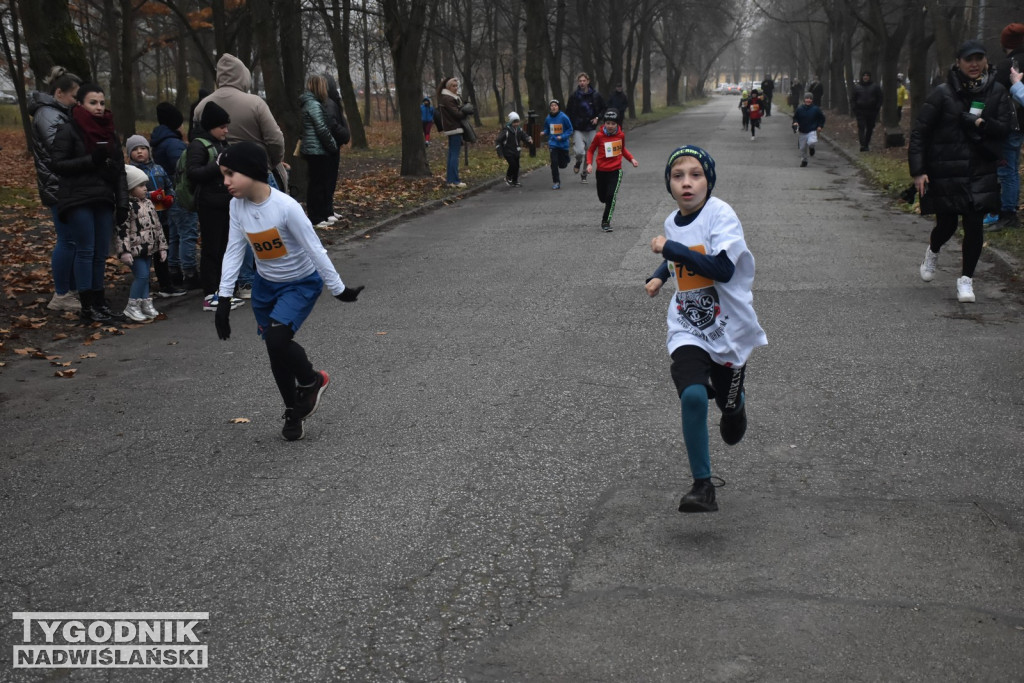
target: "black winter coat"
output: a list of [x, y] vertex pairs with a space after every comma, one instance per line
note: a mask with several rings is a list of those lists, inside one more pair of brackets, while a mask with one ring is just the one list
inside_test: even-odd
[[[911, 134], [908, 155], [910, 176], [928, 175], [929, 183], [921, 204], [922, 214], [941, 213], [963, 214], [982, 211], [997, 212], [1000, 207], [1000, 189], [996, 169], [1002, 153], [1002, 145], [1009, 132], [1010, 118], [1010, 103], [1007, 91], [989, 75], [986, 83], [977, 94], [968, 92], [958, 76], [958, 70], [953, 66], [946, 82], [936, 87], [928, 96], [917, 117]], [[986, 123], [981, 128], [976, 127], [969, 112], [973, 101], [985, 102], [980, 116]]]
[[[215, 158], [226, 149], [226, 144], [209, 136], [207, 132], [201, 132], [189, 145], [186, 151], [186, 170], [187, 178], [195, 188], [194, 195], [196, 207], [203, 206], [215, 208], [225, 208], [230, 204], [231, 196], [223, 182], [223, 177]], [[213, 160], [210, 159], [211, 155], [208, 145], [204, 144], [200, 139], [213, 143]]]
[[120, 143], [114, 134], [108, 144], [109, 156], [100, 167], [93, 162], [91, 153], [87, 152], [82, 131], [78, 124], [72, 119], [58, 129], [51, 151], [50, 169], [58, 176], [57, 203], [58, 215], [65, 221], [69, 209], [92, 204], [105, 204], [126, 214], [128, 209], [128, 194], [125, 168]]

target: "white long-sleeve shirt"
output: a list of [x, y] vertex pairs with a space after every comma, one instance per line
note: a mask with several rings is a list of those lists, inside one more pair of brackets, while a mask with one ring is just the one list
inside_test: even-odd
[[258, 204], [245, 199], [233, 198], [230, 203], [230, 222], [227, 248], [223, 260], [219, 296], [229, 297], [233, 294], [235, 282], [242, 263], [246, 244], [250, 244], [254, 250], [256, 269], [261, 277], [272, 282], [286, 282], [306, 278], [315, 271], [319, 273], [332, 295], [341, 294], [345, 286], [300, 204], [288, 195], [274, 188], [270, 188], [270, 195], [266, 201]]

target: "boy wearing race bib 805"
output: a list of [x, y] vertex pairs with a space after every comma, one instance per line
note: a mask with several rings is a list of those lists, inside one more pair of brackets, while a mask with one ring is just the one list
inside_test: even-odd
[[707, 417], [710, 398], [714, 398], [722, 413], [719, 430], [725, 443], [732, 445], [741, 441], [747, 426], [745, 393], [743, 385], [747, 360], [753, 349], [768, 343], [752, 305], [754, 259], [746, 245], [741, 224], [729, 204], [710, 196], [716, 180], [715, 163], [708, 153], [697, 146], [684, 146], [671, 153], [665, 172], [666, 186], [680, 208], [665, 220], [665, 235], [652, 238], [651, 249], [667, 259], [647, 282], [646, 291], [653, 298], [670, 277], [675, 280], [677, 290], [668, 309], [668, 350], [672, 359], [671, 374], [681, 401], [683, 437], [694, 482], [691, 490], [681, 498], [680, 512], [710, 512], [718, 510], [711, 474]]
[[597, 166], [596, 182], [598, 197], [605, 207], [603, 211], [601, 229], [606, 232], [612, 232], [610, 222], [622, 176], [622, 160], [624, 156], [635, 168], [639, 164], [625, 147], [624, 133], [619, 125], [619, 115], [617, 110], [609, 109], [603, 115], [604, 123], [594, 137], [586, 153], [586, 173], [592, 173], [595, 161]]
[[301, 206], [290, 196], [268, 185], [269, 161], [262, 145], [244, 141], [228, 147], [217, 159], [228, 191], [231, 195], [229, 236], [223, 262], [215, 322], [219, 338], [225, 340], [230, 337], [230, 298], [248, 244], [254, 249], [256, 268], [251, 303], [260, 334], [265, 342], [272, 371], [285, 405], [283, 437], [291, 441], [304, 437], [303, 420], [315, 411], [330, 380], [327, 372], [314, 370], [303, 348], [292, 339], [310, 313], [325, 284], [336, 298], [344, 302], [355, 302], [363, 287], [345, 287]]

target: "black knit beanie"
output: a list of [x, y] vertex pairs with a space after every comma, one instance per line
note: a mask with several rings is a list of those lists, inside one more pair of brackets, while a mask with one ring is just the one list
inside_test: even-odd
[[262, 182], [267, 182], [269, 174], [269, 161], [266, 153], [262, 146], [257, 143], [249, 141], [242, 141], [228, 147], [218, 158], [217, 163], [231, 170]]
[[158, 123], [167, 127], [173, 130], [177, 130], [184, 122], [184, 118], [181, 112], [172, 104], [168, 102], [160, 102], [156, 108], [156, 114]]
[[230, 123], [230, 118], [227, 112], [221, 107], [214, 102], [207, 102], [203, 109], [200, 120], [200, 124], [203, 129], [208, 132], [216, 128]]

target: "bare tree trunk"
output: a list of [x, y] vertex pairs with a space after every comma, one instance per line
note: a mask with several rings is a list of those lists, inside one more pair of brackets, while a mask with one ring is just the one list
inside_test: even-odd
[[[547, 29], [546, 0], [525, 0], [524, 5], [525, 13], [526, 53], [523, 73], [526, 83], [529, 108], [538, 113], [544, 113], [547, 109], [545, 102], [545, 89], [543, 68]], [[513, 74], [513, 78], [517, 80], [518, 74]], [[513, 27], [518, 30], [518, 23]]]
[[361, 58], [363, 70], [364, 114], [363, 120], [365, 121], [367, 126], [372, 125], [372, 110], [370, 68], [370, 59], [368, 13], [367, 14], [366, 0], [362, 0], [362, 39], [363, 37]]
[[9, 39], [6, 28], [7, 22], [0, 26], [0, 38], [5, 59], [9, 66], [11, 78], [18, 99], [20, 116], [27, 149], [30, 155], [33, 148], [31, 121], [27, 111], [27, 96], [24, 78], [24, 65], [21, 48], [21, 34], [14, 0], [9, 0], [9, 11], [5, 13], [10, 17], [11, 35]]
[[427, 23], [428, 6], [433, 0], [380, 0], [384, 18], [384, 29], [393, 59], [402, 136], [402, 153], [401, 176], [430, 176], [430, 170], [427, 162], [419, 111], [423, 65], [420, 47]]
[[36, 80], [36, 88], [42, 88], [41, 82], [55, 65], [59, 65], [86, 81], [92, 80], [92, 74], [84, 46], [71, 20], [68, 0], [17, 0], [17, 7], [29, 56], [29, 66]]
[[351, 0], [331, 0], [331, 12], [327, 11], [325, 0], [317, 0], [316, 5], [327, 27], [337, 68], [337, 81], [345, 111], [351, 138], [351, 147], [355, 149], [366, 149], [368, 144], [364, 127], [350, 73], [351, 63], [349, 52], [351, 45]]
[[133, 8], [131, 0], [119, 0], [116, 8], [113, 0], [105, 0], [104, 4], [106, 15], [104, 19], [106, 32], [110, 41], [108, 45], [111, 70], [110, 96], [116, 130], [123, 136], [135, 134], [136, 109], [134, 95], [135, 90], [134, 85], [132, 59], [134, 55], [134, 28], [131, 21]]

